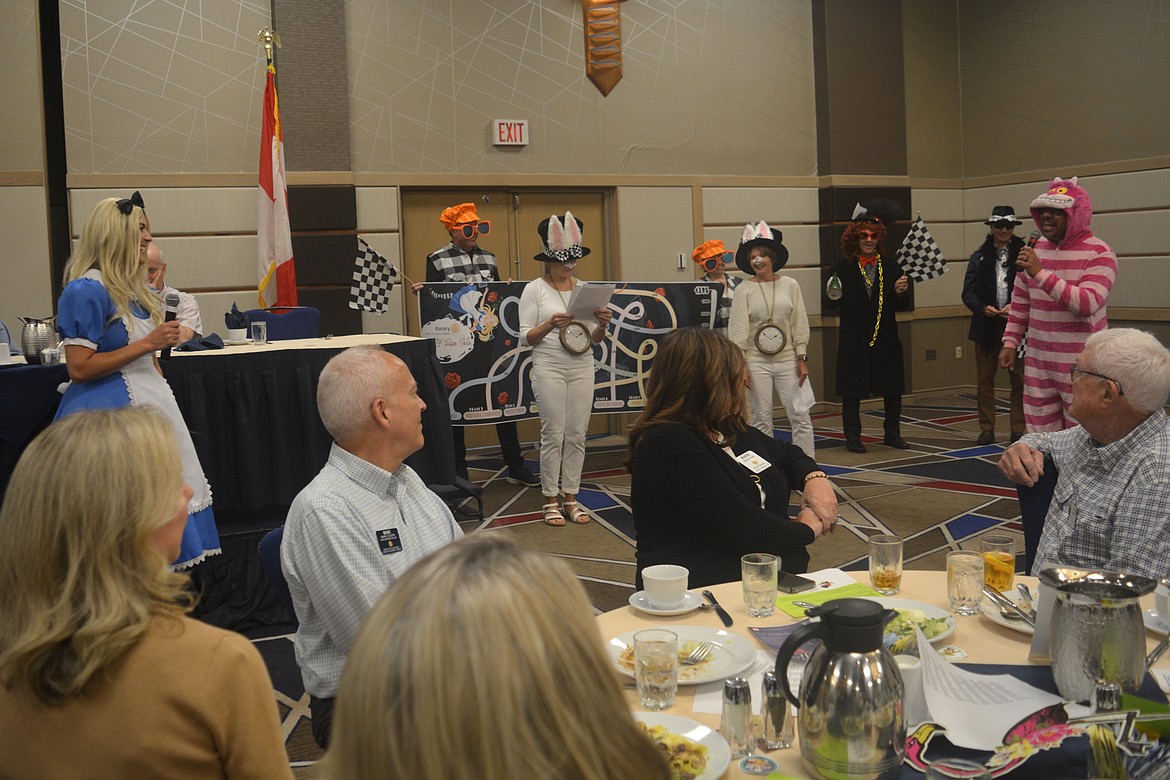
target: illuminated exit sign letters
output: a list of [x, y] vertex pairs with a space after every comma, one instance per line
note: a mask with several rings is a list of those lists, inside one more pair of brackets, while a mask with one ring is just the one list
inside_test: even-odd
[[526, 146], [529, 142], [528, 120], [507, 120], [499, 119], [492, 122], [492, 144], [498, 146]]

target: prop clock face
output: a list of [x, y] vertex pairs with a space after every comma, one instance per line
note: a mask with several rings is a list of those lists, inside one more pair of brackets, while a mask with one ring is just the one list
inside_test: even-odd
[[560, 339], [562, 346], [570, 353], [580, 355], [590, 351], [592, 344], [589, 331], [585, 324], [578, 321], [573, 321], [561, 328]]
[[779, 353], [786, 345], [787, 337], [784, 331], [777, 325], [773, 323], [767, 323], [758, 329], [755, 336], [755, 343], [758, 350], [764, 354], [771, 355]]

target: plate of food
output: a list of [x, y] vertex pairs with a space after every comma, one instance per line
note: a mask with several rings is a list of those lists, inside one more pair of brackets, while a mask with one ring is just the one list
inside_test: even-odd
[[[660, 627], [674, 632], [678, 637], [680, 659], [688, 655], [703, 641], [711, 642], [711, 650], [706, 659], [696, 664], [679, 664], [679, 685], [698, 684], [720, 680], [733, 676], [752, 665], [756, 657], [756, 645], [749, 638], [721, 629], [684, 625]], [[633, 637], [638, 629], [611, 638], [607, 643], [606, 648], [615, 667], [624, 675], [634, 678], [634, 660]]]
[[884, 643], [895, 655], [915, 643], [914, 626], [918, 626], [931, 644], [935, 644], [951, 636], [956, 628], [956, 621], [953, 614], [941, 608], [911, 600], [892, 597], [881, 597], [872, 599], [888, 609], [895, 609], [899, 615], [887, 623], [885, 629]]
[[715, 780], [723, 775], [730, 765], [730, 747], [726, 741], [717, 731], [688, 718], [663, 713], [635, 712], [634, 717], [649, 737], [661, 750], [669, 765], [672, 780]]
[[[1021, 618], [1017, 619], [1006, 618], [998, 606], [988, 598], [984, 598], [980, 608], [982, 616], [997, 624], [1016, 631], [1030, 635], [1034, 634], [1034, 627]], [[1028, 603], [1022, 596], [1004, 591], [1003, 596], [1022, 608]]]

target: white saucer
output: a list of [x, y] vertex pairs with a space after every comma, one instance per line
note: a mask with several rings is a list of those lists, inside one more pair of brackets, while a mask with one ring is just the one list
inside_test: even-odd
[[660, 609], [651, 605], [644, 591], [638, 591], [629, 598], [629, 604], [642, 611], [653, 615], [670, 616], [684, 614], [698, 608], [703, 602], [702, 598], [697, 594], [689, 590], [684, 592], [684, 600], [681, 606], [670, 609]]
[[1143, 618], [1146, 628], [1158, 634], [1166, 635], [1170, 631], [1170, 626], [1168, 626], [1165, 618], [1161, 616], [1153, 609], [1146, 609], [1143, 614]]
[[224, 341], [225, 345], [232, 346], [236, 346], [249, 345], [253, 342], [249, 339], [244, 340], [230, 340]]

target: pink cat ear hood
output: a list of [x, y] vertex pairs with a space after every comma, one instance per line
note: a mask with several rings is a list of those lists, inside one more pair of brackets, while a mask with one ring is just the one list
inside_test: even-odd
[[1078, 186], [1078, 178], [1064, 179], [1058, 177], [1053, 179], [1046, 192], [1036, 197], [1030, 205], [1030, 212], [1038, 229], [1040, 224], [1039, 210], [1047, 208], [1058, 209], [1067, 212], [1068, 224], [1061, 244], [1067, 244], [1092, 234], [1090, 226], [1092, 212], [1092, 201], [1087, 191]]

